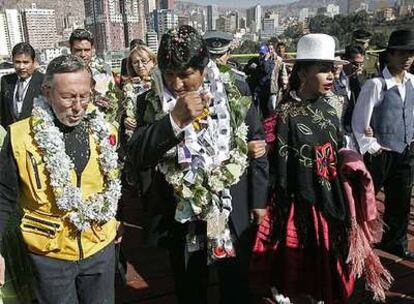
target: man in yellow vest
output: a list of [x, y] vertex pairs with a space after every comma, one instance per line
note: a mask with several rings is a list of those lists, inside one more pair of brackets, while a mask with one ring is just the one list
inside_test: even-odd
[[[3, 235], [7, 221], [12, 213], [18, 209], [22, 214], [20, 229], [27, 251], [33, 274], [34, 290], [38, 303], [70, 304], [75, 303], [114, 303], [115, 240], [117, 224], [115, 217], [118, 201], [121, 193], [116, 148], [116, 130], [104, 120], [103, 116], [90, 102], [91, 97], [92, 73], [82, 59], [73, 55], [65, 55], [54, 59], [48, 66], [40, 97], [35, 100], [32, 116], [11, 125], [0, 158], [0, 235]], [[11, 245], [2, 241], [3, 249]]]

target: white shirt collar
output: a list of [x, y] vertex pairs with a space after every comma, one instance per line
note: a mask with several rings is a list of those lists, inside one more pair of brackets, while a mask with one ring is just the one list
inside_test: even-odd
[[[388, 90], [392, 88], [392, 87], [397, 86], [400, 84], [396, 83], [394, 78], [391, 74], [388, 68], [386, 66], [382, 72], [383, 77], [385, 81], [387, 91]], [[405, 85], [407, 81], [411, 81], [413, 86], [414, 86], [414, 75], [413, 75], [407, 71], [404, 74], [404, 76], [402, 84]]]

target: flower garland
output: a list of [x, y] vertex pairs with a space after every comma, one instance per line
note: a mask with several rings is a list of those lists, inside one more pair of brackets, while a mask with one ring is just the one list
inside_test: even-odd
[[95, 90], [98, 94], [97, 93], [96, 99], [102, 96], [109, 100], [109, 104], [107, 108], [102, 109], [104, 112], [106, 121], [116, 124], [117, 122], [117, 115], [119, 106], [118, 102], [120, 99], [121, 92], [116, 85], [110, 68], [101, 58], [94, 56], [90, 63], [90, 67], [92, 71], [93, 77], [96, 83], [95, 86]]
[[65, 143], [63, 139], [63, 134], [54, 123], [55, 115], [42, 95], [34, 100], [33, 117], [33, 123], [34, 139], [42, 153], [42, 158], [49, 174], [50, 182], [56, 201], [56, 205], [61, 211], [69, 213], [68, 219], [80, 232], [90, 228], [92, 223], [104, 223], [115, 217], [118, 202], [121, 196], [121, 185], [119, 177], [119, 172], [118, 157], [111, 139], [109, 128], [105, 121], [102, 113], [96, 110], [87, 113], [84, 121], [96, 140], [99, 152], [99, 164], [104, 176], [105, 187], [102, 192], [93, 194], [87, 199], [83, 201], [80, 187], [72, 186], [70, 171], [74, 168], [74, 164], [66, 153], [65, 148]]
[[[181, 223], [196, 220], [207, 220], [207, 239], [210, 255], [213, 260], [218, 258], [234, 256], [234, 251], [228, 226], [228, 221], [232, 208], [231, 202], [230, 187], [238, 182], [248, 166], [247, 155], [247, 127], [245, 123], [245, 117], [251, 101], [249, 97], [242, 96], [233, 81], [224, 82], [222, 76], [214, 63], [210, 62], [207, 68], [207, 81], [204, 89], [210, 92], [213, 98], [213, 103], [207, 111], [211, 114], [200, 121], [201, 129], [196, 129], [193, 123], [184, 129], [184, 140], [176, 147], [167, 152], [158, 168], [165, 176], [166, 180], [174, 189], [175, 195], [178, 201], [176, 211], [175, 219]], [[171, 111], [175, 105], [175, 102], [166, 102], [160, 70], [156, 70], [153, 74], [153, 90], [146, 96], [148, 107], [144, 119], [148, 122], [160, 119]]]
[[[123, 99], [123, 104], [125, 111], [126, 118], [130, 118], [136, 120], [136, 108], [137, 96], [145, 92], [150, 89], [150, 83], [140, 83], [136, 84], [131, 81], [129, 81], [124, 84], [123, 89], [124, 98]], [[125, 133], [129, 139], [131, 137], [134, 131], [126, 129]]]

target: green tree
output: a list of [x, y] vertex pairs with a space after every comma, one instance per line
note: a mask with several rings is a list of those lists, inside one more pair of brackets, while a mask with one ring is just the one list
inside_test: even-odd
[[251, 40], [244, 40], [240, 47], [236, 48], [233, 52], [233, 53], [238, 54], [252, 54], [257, 53], [258, 45], [259, 44]]
[[317, 15], [310, 20], [309, 25], [309, 29], [311, 33], [324, 33], [328, 34], [331, 32], [332, 28], [333, 19], [327, 16], [321, 15]]

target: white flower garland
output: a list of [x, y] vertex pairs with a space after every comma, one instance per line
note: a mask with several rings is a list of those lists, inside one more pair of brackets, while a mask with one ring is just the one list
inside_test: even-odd
[[[168, 183], [172, 185], [178, 200], [175, 219], [181, 223], [199, 219], [207, 221], [207, 237], [209, 249], [213, 251], [209, 257], [215, 259], [223, 257], [235, 256], [228, 227], [228, 220], [232, 209], [230, 187], [238, 182], [248, 166], [247, 155], [247, 127], [244, 121], [248, 109], [250, 105], [250, 98], [242, 96], [231, 80], [225, 83], [215, 63], [210, 62], [207, 68], [207, 86], [213, 98], [213, 105], [210, 105], [209, 114], [214, 114], [218, 117], [214, 119], [209, 115], [200, 122], [202, 129], [198, 130], [192, 125], [185, 127], [185, 136], [183, 142], [166, 153], [158, 168], [165, 176]], [[148, 94], [147, 99], [151, 106], [146, 117], [147, 121], [159, 119], [167, 114], [173, 109], [175, 102], [168, 102], [164, 100], [162, 80], [159, 71], [154, 71], [154, 85], [156, 94]]]
[[74, 164], [66, 153], [63, 134], [54, 123], [55, 117], [51, 108], [42, 95], [34, 100], [33, 117], [33, 123], [34, 139], [42, 153], [42, 157], [49, 175], [51, 187], [55, 196], [57, 207], [62, 211], [69, 213], [69, 220], [80, 232], [90, 228], [92, 223], [104, 223], [112, 219], [116, 214], [118, 202], [121, 196], [121, 183], [119, 177], [119, 173], [118, 156], [113, 145], [110, 142], [110, 131], [102, 113], [96, 110], [87, 113], [84, 120], [97, 142], [99, 153], [99, 162], [100, 168], [104, 174], [105, 189], [102, 192], [93, 194], [87, 199], [83, 201], [80, 188], [72, 185], [70, 171], [74, 168]]
[[[146, 87], [145, 84], [136, 84], [129, 81], [124, 84], [123, 89], [124, 96], [123, 103], [124, 108], [126, 117], [129, 118], [136, 120], [136, 104], [138, 95], [142, 94], [143, 93], [150, 89], [150, 86]], [[126, 129], [125, 133], [129, 139], [135, 131]]]

